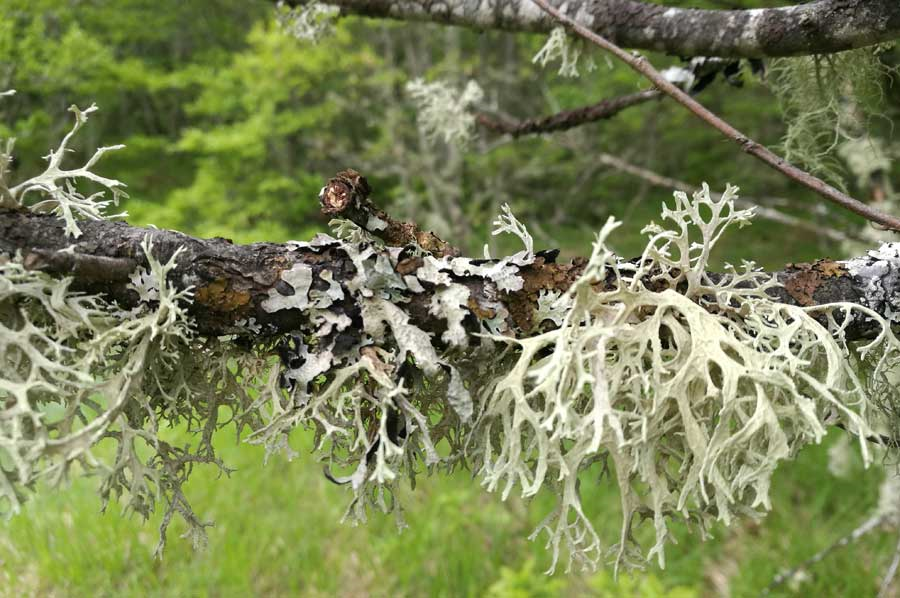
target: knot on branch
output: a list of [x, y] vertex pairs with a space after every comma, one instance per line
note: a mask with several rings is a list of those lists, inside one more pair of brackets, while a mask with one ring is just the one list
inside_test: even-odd
[[327, 183], [320, 193], [320, 200], [323, 214], [329, 214], [340, 215], [346, 210], [354, 208], [359, 209], [371, 207], [368, 203], [368, 199], [371, 189], [365, 177], [353, 169], [346, 169], [338, 173], [331, 179]]
[[372, 203], [369, 198], [372, 189], [365, 177], [353, 169], [346, 169], [336, 174], [322, 189], [319, 196], [322, 213], [351, 221], [362, 229], [380, 239], [390, 246], [401, 247], [413, 245], [437, 257], [458, 257], [462, 252], [430, 231], [422, 231], [413, 223], [396, 220]]

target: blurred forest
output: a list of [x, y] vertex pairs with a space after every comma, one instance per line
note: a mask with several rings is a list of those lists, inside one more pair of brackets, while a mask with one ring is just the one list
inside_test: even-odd
[[[609, 156], [691, 186], [739, 184], [745, 197], [816, 226], [801, 229], [759, 218], [751, 229], [732, 233], [719, 260], [751, 260], [770, 268], [827, 256], [841, 258], [866, 247], [814, 232], [823, 227], [865, 240], [878, 232], [754, 161], [672, 102], [658, 99], [603, 121], [556, 134], [512, 139], [479, 130], [464, 148], [433, 139], [417, 124], [417, 110], [405, 85], [416, 79], [449, 81], [460, 87], [475, 79], [486, 94], [478, 108], [509, 118], [530, 118], [647, 88], [637, 75], [587, 50], [573, 79], [531, 62], [546, 37], [347, 18], [314, 43], [289, 36], [278, 27], [272, 2], [240, 0], [0, 0], [0, 88], [18, 91], [0, 104], [0, 138], [16, 137], [16, 181], [42, 170], [42, 157], [70, 128], [69, 105], [101, 107], [82, 134], [76, 151], [88, 158], [99, 145], [126, 144], [126, 149], [106, 156], [98, 171], [128, 183], [128, 222], [247, 242], [305, 239], [328, 227], [315, 198], [324, 181], [343, 168], [352, 167], [367, 175], [377, 201], [396, 217], [415, 221], [474, 253], [492, 243], [489, 224], [505, 202], [530, 229], [541, 248], [560, 247], [567, 256], [588, 254], [592, 237], [610, 214], [626, 222], [611, 243], [625, 257], [644, 247], [640, 232], [672, 192], [614, 166]], [[347, 493], [327, 481], [313, 460], [274, 458], [263, 467], [263, 450], [220, 438], [226, 462], [238, 469], [228, 480], [197, 476], [188, 485], [199, 512], [216, 521], [207, 551], [197, 552], [173, 534], [162, 561], [153, 560], [154, 524], [98, 511], [90, 480], [78, 480], [65, 492], [40, 495], [21, 516], [0, 525], [0, 596], [47, 595], [246, 595], [741, 596], [758, 594], [781, 568], [801, 561], [851, 530], [877, 502], [881, 472], [862, 469], [852, 453], [841, 477], [829, 473], [829, 459], [843, 446], [834, 432], [828, 442], [782, 468], [776, 477], [773, 513], [763, 520], [721, 528], [710, 543], [686, 536], [670, 551], [667, 569], [629, 574], [615, 583], [609, 570], [542, 576], [548, 555], [525, 539], [547, 506], [540, 496], [532, 503], [485, 494], [468, 475], [423, 481], [409, 496], [408, 529], [398, 536], [393, 521], [376, 517], [363, 529], [339, 524]], [[892, 69], [900, 63], [900, 49], [882, 48], [872, 106], [854, 106], [866, 149], [855, 151], [831, 129], [815, 139], [828, 159], [826, 174], [861, 199], [891, 204], [898, 181], [900, 86]], [[718, 79], [698, 95], [701, 102], [760, 142], [776, 148], [784, 139], [797, 102], [772, 90], [772, 79], [785, 74], [785, 64], [769, 63], [763, 76], [744, 69], [741, 88]], [[872, 594], [895, 546], [895, 537], [877, 533], [841, 551], [776, 593], [807, 595]], [[615, 492], [587, 481], [582, 485], [598, 528], [617, 529]], [[666, 2], [667, 6], [752, 7], [781, 4], [759, 0]], [[859, 156], [877, 146], [879, 169], [859, 164]], [[658, 69], [682, 63], [677, 57], [648, 55]]]

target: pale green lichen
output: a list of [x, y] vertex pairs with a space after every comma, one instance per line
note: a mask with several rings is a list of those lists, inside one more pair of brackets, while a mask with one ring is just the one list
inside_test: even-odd
[[[584, 47], [580, 40], [574, 41], [569, 38], [565, 28], [560, 26], [552, 30], [543, 46], [533, 57], [532, 62], [544, 67], [558, 60], [560, 64], [558, 74], [565, 77], [579, 77], [578, 64], [584, 52]], [[585, 70], [592, 71], [596, 69], [596, 65], [590, 54], [585, 61]]]
[[447, 83], [439, 81], [428, 83], [421, 79], [416, 79], [406, 84], [406, 89], [418, 107], [417, 117], [419, 125], [427, 137], [432, 139], [441, 138], [445, 143], [464, 146], [471, 138], [475, 123], [475, 116], [470, 109], [483, 100], [484, 94], [480, 86], [473, 80], [468, 81], [462, 91]]
[[770, 62], [768, 81], [779, 102], [788, 127], [783, 140], [785, 159], [803, 166], [839, 184], [843, 184], [843, 168], [834, 152], [846, 140], [862, 139], [882, 117], [880, 113], [884, 98], [883, 88], [891, 72], [879, 58], [887, 46], [880, 45], [832, 54], [774, 59]]
[[[58, 147], [46, 156], [48, 164], [44, 172], [14, 186], [7, 186], [4, 177], [0, 176], [0, 183], [5, 191], [6, 204], [24, 205], [34, 197], [38, 198], [27, 205], [31, 210], [39, 212], [50, 212], [64, 218], [67, 233], [76, 238], [82, 234], [76, 220], [85, 218], [97, 220], [125, 216], [125, 213], [113, 215], [107, 214], [108, 207], [116, 205], [121, 198], [126, 197], [124, 190], [125, 185], [120, 181], [98, 175], [91, 170], [107, 152], [123, 149], [123, 144], [98, 148], [82, 167], [66, 170], [62, 163], [70, 149], [71, 140], [84, 125], [92, 112], [98, 110], [94, 104], [82, 111], [75, 104], [68, 109], [75, 115], [75, 123]], [[111, 194], [108, 199], [104, 190], [86, 196], [79, 192], [77, 185], [80, 178], [103, 188]], [[0, 162], [8, 162], [11, 151], [11, 145], [0, 158]], [[0, 174], [5, 174], [4, 168]]]
[[[130, 496], [128, 506], [147, 517], [159, 493], [171, 489], [166, 498], [177, 501], [180, 493], [178, 450], [158, 439], [159, 418], [173, 415], [186, 390], [173, 384], [184, 376], [182, 357], [191, 336], [183, 304], [191, 299], [189, 291], [174, 289], [165, 278], [174, 267], [177, 255], [163, 265], [153, 257], [152, 242], [148, 237], [142, 245], [150, 269], [135, 275], [142, 285], [134, 289], [147, 300], [126, 314], [100, 297], [70, 291], [71, 279], [55, 280], [41, 273], [28, 271], [14, 258], [0, 266], [0, 405], [0, 512], [11, 513], [20, 509], [22, 488], [43, 480], [54, 485], [65, 479], [76, 461], [82, 470], [102, 475], [101, 492], [106, 500], [127, 490]], [[98, 457], [94, 448], [111, 440], [117, 449], [109, 463]], [[138, 456], [138, 443], [156, 448], [155, 456], [146, 460]], [[168, 405], [173, 413], [154, 409], [158, 401]]]
[[[549, 485], [558, 493], [558, 506], [534, 533], [546, 532], [555, 562], [564, 547], [573, 559], [592, 565], [610, 553], [618, 566], [641, 553], [632, 531], [641, 519], [652, 519], [657, 537], [647, 556], [657, 556], [662, 566], [670, 521], [680, 520], [704, 534], [713, 519], [729, 523], [734, 516], [768, 510], [770, 478], [779, 461], [793, 457], [802, 446], [822, 440], [827, 422], [839, 421], [860, 436], [868, 435], [874, 416], [867, 384], [845, 355], [879, 354], [871, 379], [877, 379], [899, 354], [900, 344], [882, 318], [882, 336], [858, 348], [841, 341], [837, 319], [830, 315], [831, 330], [814, 319], [812, 310], [774, 302], [766, 292], [776, 281], [747, 264], [718, 278], [707, 274], [708, 254], [728, 226], [747, 223], [751, 212], [734, 209], [735, 188], [731, 188], [716, 202], [706, 187], [691, 200], [677, 193], [674, 208], [664, 207], [663, 216], [673, 227], [650, 226], [648, 246], [638, 263], [621, 262], [606, 246], [606, 238], [618, 224], [609, 221], [599, 236], [584, 274], [567, 292], [573, 304], [560, 328], [529, 338], [494, 337], [520, 350], [510, 373], [486, 387], [469, 450], [489, 490], [501, 489], [505, 497], [517, 485], [526, 497]], [[595, 531], [578, 497], [579, 475], [599, 461], [615, 476], [621, 497], [623, 524], [618, 541], [604, 543]], [[815, 313], [858, 312], [877, 318], [871, 310], [848, 304], [816, 307]], [[692, 226], [702, 233], [698, 242], [689, 237]], [[860, 449], [867, 459], [869, 450], [862, 440]]]

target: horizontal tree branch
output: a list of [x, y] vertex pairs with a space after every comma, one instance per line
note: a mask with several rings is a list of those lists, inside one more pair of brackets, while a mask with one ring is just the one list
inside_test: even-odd
[[477, 124], [486, 129], [499, 134], [507, 134], [515, 138], [526, 135], [564, 131], [589, 123], [611, 118], [627, 108], [643, 104], [651, 100], [659, 98], [662, 94], [658, 90], [652, 89], [616, 97], [604, 99], [594, 104], [570, 110], [563, 111], [547, 116], [515, 121], [494, 117], [484, 113], [479, 113], [476, 117]]
[[[670, 7], [636, 0], [553, 0], [552, 4], [570, 18], [621, 46], [658, 51], [681, 56], [766, 57], [831, 53], [880, 43], [900, 38], [900, 4], [895, 0], [823, 0], [783, 7], [739, 10], [712, 10]], [[346, 13], [370, 17], [433, 22], [466, 26], [481, 29], [499, 29], [515, 31], [547, 32], [558, 24], [542, 12], [528, 0], [329, 0], [329, 4], [337, 5]], [[290, 0], [289, 5], [303, 4], [306, 0]]]
[[[73, 289], [102, 295], [128, 309], [140, 303], [137, 293], [129, 288], [129, 275], [146, 262], [140, 244], [146, 235], [152, 238], [155, 258], [165, 262], [180, 248], [184, 248], [169, 282], [180, 288], [193, 287], [195, 301], [188, 307], [200, 334], [275, 335], [295, 330], [304, 314], [295, 308], [269, 312], [262, 304], [285, 285], [280, 275], [300, 262], [311, 267], [316, 274], [327, 268], [337, 283], [344, 284], [352, 278], [356, 270], [348, 254], [336, 245], [257, 243], [239, 246], [224, 238], [198, 239], [173, 231], [133, 227], [118, 221], [85, 221], [80, 224], [83, 234], [76, 241], [66, 235], [63, 222], [54, 216], [19, 210], [0, 210], [0, 255], [20, 255], [29, 268], [74, 279]], [[822, 260], [812, 264], [790, 265], [776, 275], [784, 286], [771, 291], [776, 301], [807, 306], [836, 302], [850, 302], [869, 306], [890, 320], [900, 314], [900, 243], [889, 246], [897, 259], [885, 259], [885, 251], [855, 260], [856, 270], [869, 274], [853, 276], [844, 263]], [[555, 264], [555, 252], [539, 252], [533, 264], [519, 268], [524, 284], [520, 291], [498, 293], [493, 281], [473, 274], [454, 278], [470, 290], [469, 314], [471, 322], [495, 316], [478, 307], [498, 299], [509, 310], [512, 330], [531, 331], [531, 317], [541, 290], [565, 291], [582, 272], [585, 260], [577, 259], [565, 264]], [[438, 335], [447, 324], [430, 313], [431, 291], [427, 289], [400, 305], [418, 327]], [[395, 272], [402, 276], [420, 268], [422, 259], [411, 256], [396, 261]], [[874, 330], [864, 322], [854, 322], [848, 331], [850, 337], [867, 337]], [[334, 308], [353, 318], [356, 307], [347, 300]]]

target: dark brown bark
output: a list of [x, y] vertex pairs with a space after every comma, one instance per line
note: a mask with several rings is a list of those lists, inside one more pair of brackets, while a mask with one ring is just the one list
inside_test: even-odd
[[[306, 315], [295, 308], [270, 312], [261, 307], [271, 289], [282, 290], [281, 273], [301, 261], [317, 272], [327, 267], [339, 282], [351, 279], [356, 269], [340, 246], [314, 247], [269, 243], [237, 245], [224, 238], [198, 239], [173, 231], [133, 227], [121, 222], [87, 221], [79, 223], [84, 234], [76, 240], [66, 237], [62, 221], [52, 216], [12, 210], [0, 210], [0, 254], [14, 255], [19, 251], [26, 265], [58, 276], [73, 276], [75, 289], [104, 296], [129, 309], [139, 302], [137, 294], [128, 288], [130, 273], [146, 262], [140, 244], [147, 234], [152, 238], [154, 257], [165, 262], [181, 247], [185, 248], [169, 281], [180, 288], [193, 286], [195, 299], [188, 309], [201, 335], [236, 334], [242, 335], [286, 333], [295, 329]], [[778, 275], [785, 286], [772, 292], [777, 301], [808, 306], [841, 301], [868, 305], [889, 319], [900, 312], [900, 259], [885, 262], [871, 257], [873, 278], [853, 276], [842, 263], [825, 260], [812, 264], [792, 265]], [[513, 330], [530, 329], [531, 310], [541, 289], [565, 290], [582, 271], [583, 259], [567, 264], [553, 264], [553, 252], [547, 252], [519, 271], [525, 283], [523, 290], [499, 295], [510, 313]], [[416, 294], [404, 307], [418, 327], [439, 333], [445, 324], [429, 313], [430, 292]], [[477, 308], [495, 294], [492, 281], [469, 276], [457, 279], [471, 290], [471, 316], [476, 319], [494, 316]], [[850, 329], [850, 336], [862, 337], [872, 331], [861, 321]], [[355, 308], [350, 302], [334, 306], [352, 316]], [[262, 328], [259, 334], [246, 327], [251, 317]], [[398, 263], [397, 268], [417, 268], [415, 260]]]
[[431, 232], [421, 230], [414, 224], [396, 220], [369, 201], [370, 187], [364, 176], [352, 169], [345, 169], [331, 179], [321, 191], [319, 199], [324, 214], [349, 220], [364, 230], [381, 239], [390, 246], [401, 247], [414, 244], [439, 257], [460, 255], [460, 251]]
[[659, 98], [662, 94], [657, 90], [647, 90], [618, 97], [605, 99], [595, 104], [571, 110], [562, 111], [552, 115], [544, 117], [531, 118], [520, 121], [511, 121], [493, 117], [483, 113], [477, 115], [476, 119], [478, 124], [484, 128], [498, 134], [508, 134], [515, 138], [526, 135], [564, 131], [589, 123], [611, 118], [627, 108], [643, 104], [651, 100]]

